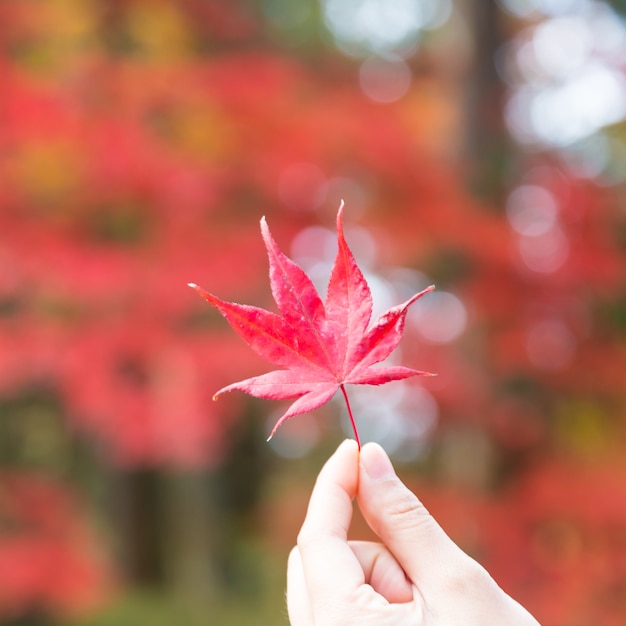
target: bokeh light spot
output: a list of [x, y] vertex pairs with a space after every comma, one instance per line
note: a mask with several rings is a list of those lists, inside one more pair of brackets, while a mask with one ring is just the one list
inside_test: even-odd
[[451, 0], [352, 0], [348, 2], [341, 0], [324, 0], [322, 6], [324, 21], [341, 49], [345, 52], [356, 54], [369, 51], [378, 53], [395, 52], [399, 54], [412, 52], [422, 30], [438, 28], [449, 18], [452, 8]]
[[[320, 429], [318, 424], [314, 415], [310, 414], [303, 414], [294, 419], [288, 420], [277, 430], [274, 436], [269, 442], [273, 450], [281, 457], [294, 459], [304, 457], [316, 446], [320, 438]], [[276, 413], [267, 421], [266, 430], [268, 436], [275, 424], [281, 413]]]
[[420, 335], [429, 342], [436, 343], [446, 343], [457, 339], [464, 331], [467, 325], [467, 311], [465, 306], [459, 298], [451, 293], [442, 291], [434, 291], [418, 301], [414, 306], [414, 311], [411, 319]]
[[359, 81], [362, 91], [374, 102], [389, 103], [399, 100], [408, 92], [412, 81], [412, 73], [407, 63], [399, 57], [382, 58], [378, 57], [370, 57], [362, 62], [359, 73]]
[[[438, 420], [439, 408], [436, 400], [428, 391], [416, 385], [401, 381], [386, 386], [384, 395], [378, 388], [357, 386], [349, 389], [351, 402], [362, 442], [376, 441], [382, 445], [394, 459], [401, 461], [409, 461], [418, 458], [423, 451], [430, 435]], [[352, 436], [352, 428], [344, 407], [342, 415], [342, 427], [347, 436]]]
[[538, 236], [521, 236], [519, 240], [519, 250], [523, 261], [528, 269], [538, 273], [551, 273], [556, 271], [564, 265], [569, 255], [570, 246], [567, 238], [560, 228], [556, 227]]
[[506, 204], [506, 213], [509, 221], [514, 230], [520, 234], [530, 236], [536, 236], [544, 234], [550, 230], [555, 224], [557, 216], [557, 207], [555, 199], [545, 188], [534, 185], [523, 185], [516, 188], [510, 195]]
[[622, 74], [617, 71], [598, 63], [588, 63], [567, 83], [540, 91], [531, 101], [531, 118], [534, 129], [539, 138], [548, 143], [558, 145], [566, 145], [590, 135], [594, 133], [604, 126], [621, 120], [626, 113], [626, 83]]
[[590, 54], [592, 46], [592, 36], [584, 20], [579, 17], [569, 16], [544, 22], [536, 28], [533, 40], [534, 50], [538, 61], [550, 76], [565, 76], [579, 69], [587, 60]]
[[530, 18], [541, 14], [546, 15], [560, 15], [565, 14], [571, 11], [579, 11], [589, 5], [591, 0], [498, 0], [500, 4], [512, 14], [522, 18]]

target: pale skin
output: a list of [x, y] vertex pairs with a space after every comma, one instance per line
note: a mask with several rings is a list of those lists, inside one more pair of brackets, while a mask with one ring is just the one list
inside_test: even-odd
[[[539, 626], [537, 620], [500, 588], [486, 570], [461, 550], [446, 534], [418, 499], [398, 478], [388, 457], [378, 444], [366, 443], [360, 452], [355, 441], [344, 441], [323, 467], [317, 479], [297, 544], [290, 554], [287, 575], [287, 603], [291, 626], [483, 626], [487, 625], [520, 626]], [[355, 542], [347, 539], [352, 517], [354, 498], [370, 527], [381, 542]]]

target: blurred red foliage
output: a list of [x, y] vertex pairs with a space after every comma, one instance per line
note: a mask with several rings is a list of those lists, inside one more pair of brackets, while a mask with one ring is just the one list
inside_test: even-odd
[[626, 467], [621, 459], [600, 464], [578, 464], [571, 459], [555, 457], [534, 467], [515, 486], [493, 496], [478, 495], [460, 491], [434, 490], [428, 485], [413, 485], [448, 532], [489, 570], [501, 586], [547, 624], [568, 625], [602, 624], [608, 626], [621, 623], [626, 609], [626, 554], [624, 550], [626, 535]]
[[107, 593], [112, 590], [113, 581], [111, 566], [100, 549], [83, 513], [64, 486], [35, 475], [3, 471], [0, 477], [0, 614], [4, 616], [35, 609], [58, 615], [65, 615], [93, 608], [103, 601]]

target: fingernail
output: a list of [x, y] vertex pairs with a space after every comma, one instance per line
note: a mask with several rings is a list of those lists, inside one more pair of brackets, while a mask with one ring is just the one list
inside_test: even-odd
[[389, 458], [381, 446], [375, 443], [368, 443], [362, 447], [360, 455], [361, 465], [370, 478], [374, 480], [383, 480], [396, 475], [392, 464]]

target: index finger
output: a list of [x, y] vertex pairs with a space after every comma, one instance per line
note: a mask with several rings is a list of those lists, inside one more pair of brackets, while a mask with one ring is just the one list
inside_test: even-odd
[[356, 442], [352, 440], [345, 440], [325, 464], [319, 474], [312, 492], [305, 520], [298, 537], [298, 548], [300, 553], [305, 581], [310, 599], [323, 598], [326, 603], [332, 598], [342, 598], [365, 582], [363, 571], [354, 553], [347, 542], [347, 538], [353, 512], [352, 503], [357, 491], [359, 470], [358, 465], [359, 452]]

